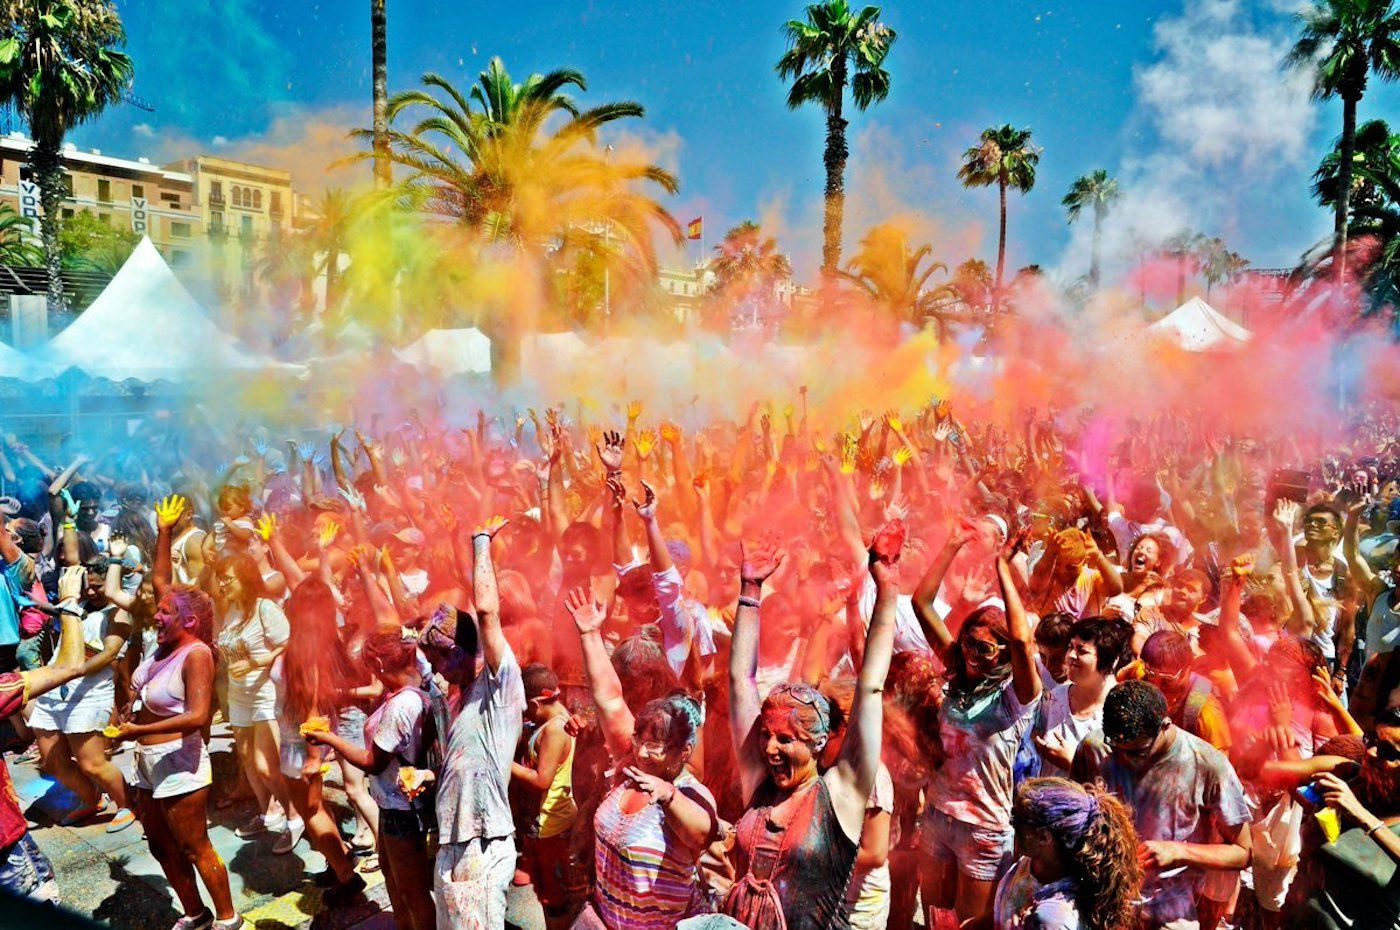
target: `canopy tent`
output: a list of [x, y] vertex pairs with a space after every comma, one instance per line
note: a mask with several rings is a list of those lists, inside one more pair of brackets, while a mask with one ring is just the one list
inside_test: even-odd
[[217, 375], [241, 372], [301, 370], [256, 353], [219, 328], [176, 277], [148, 237], [144, 237], [109, 284], [78, 319], [35, 354], [58, 369], [71, 366], [92, 377], [149, 382], [160, 380], [175, 382], [201, 380]]
[[1194, 297], [1149, 327], [1149, 332], [1168, 339], [1187, 351], [1205, 351], [1237, 349], [1252, 338], [1252, 333], [1232, 321], [1199, 297]]
[[16, 349], [6, 343], [0, 342], [0, 378], [14, 379], [31, 382], [38, 381], [57, 375], [61, 369], [56, 367], [47, 360]]
[[491, 372], [490, 339], [477, 328], [439, 329], [430, 330], [413, 343], [401, 349], [395, 350], [395, 354], [401, 361], [419, 368], [431, 367], [447, 374], [478, 374]]

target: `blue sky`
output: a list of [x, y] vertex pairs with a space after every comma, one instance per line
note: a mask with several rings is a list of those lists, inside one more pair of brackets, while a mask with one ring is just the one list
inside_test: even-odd
[[[1174, 198], [1172, 213], [1211, 235], [1219, 234], [1261, 266], [1288, 263], [1328, 229], [1327, 218], [1308, 199], [1305, 180], [1341, 122], [1334, 107], [1274, 100], [1280, 113], [1266, 113], [1240, 81], [1265, 86], [1290, 29], [1285, 0], [1146, 0], [1142, 2], [894, 1], [884, 4], [884, 20], [900, 33], [889, 59], [894, 88], [887, 102], [852, 119], [850, 247], [867, 221], [899, 209], [935, 238], [942, 257], [958, 262], [972, 250], [991, 260], [995, 247], [995, 191], [963, 191], [955, 177], [959, 154], [987, 124], [1008, 122], [1031, 127], [1044, 151], [1036, 190], [1012, 202], [1010, 263], [1075, 267], [1077, 260], [1058, 200], [1076, 175], [1104, 166], [1150, 192], [1141, 203]], [[711, 243], [729, 224], [754, 216], [772, 223], [802, 276], [815, 266], [819, 247], [823, 118], [817, 110], [790, 112], [772, 65], [784, 49], [779, 25], [801, 11], [798, 2], [541, 2], [516, 7], [421, 0], [388, 0], [390, 89], [403, 89], [432, 69], [467, 86], [495, 54], [518, 76], [559, 67], [577, 67], [590, 80], [585, 102], [633, 98], [648, 108], [642, 131], [682, 179], [682, 193], [669, 204], [682, 222], [703, 212]], [[72, 134], [72, 141], [113, 154], [167, 156], [282, 146], [288, 157], [315, 161], [317, 145], [297, 139], [298, 128], [319, 121], [367, 125], [370, 94], [368, 0], [313, 3], [254, 0], [118, 0], [136, 67], [136, 92], [157, 107], [153, 114], [122, 106]], [[1217, 96], [1243, 112], [1214, 113], [1220, 146], [1193, 137], [1191, 123]], [[1384, 88], [1362, 102], [1362, 119], [1392, 112], [1400, 94]], [[1270, 142], [1269, 129], [1282, 123], [1290, 128]]]

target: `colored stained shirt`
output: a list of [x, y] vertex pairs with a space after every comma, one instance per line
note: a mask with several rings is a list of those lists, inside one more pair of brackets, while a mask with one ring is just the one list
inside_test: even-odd
[[[0, 759], [0, 851], [6, 851], [26, 834], [28, 825], [11, 780], [7, 764]], [[0, 721], [17, 713], [23, 706], [27, 691], [23, 676], [16, 671], [0, 675]]]
[[35, 574], [34, 561], [22, 552], [15, 562], [0, 561], [0, 571], [3, 575], [3, 588], [0, 592], [0, 646], [15, 645], [20, 641], [20, 628], [19, 607], [28, 604], [28, 595], [34, 583]]
[[1001, 881], [996, 892], [993, 913], [995, 930], [1078, 930], [1080, 923], [1075, 895], [1077, 886], [1071, 877], [1043, 885], [1032, 875], [1029, 858], [1021, 857]]
[[1018, 749], [1034, 721], [1039, 697], [1024, 705], [1017, 697], [1011, 677], [1002, 686], [971, 698], [946, 697], [939, 712], [940, 736], [946, 755], [943, 763], [935, 772], [929, 790], [934, 807], [961, 823], [1004, 832], [1010, 830], [1014, 762]]
[[526, 703], [521, 670], [512, 650], [507, 646], [495, 673], [485, 663], [463, 697], [451, 725], [445, 759], [439, 778], [437, 810], [441, 844], [462, 844], [478, 838], [496, 838], [514, 835], [514, 825], [507, 793], [511, 766], [521, 734]]
[[[1232, 835], [1252, 818], [1244, 789], [1227, 756], [1200, 738], [1174, 726], [1172, 743], [1141, 773], [1120, 764], [1107, 749], [1099, 732], [1083, 741], [1073, 763], [1074, 777], [1084, 784], [1101, 777], [1108, 788], [1131, 808], [1139, 839], [1207, 844], [1220, 842], [1219, 836]], [[1163, 872], [1155, 868], [1147, 869], [1142, 887], [1143, 913], [1153, 927], [1175, 920], [1190, 920], [1196, 917], [1196, 900], [1207, 873], [1193, 866], [1177, 866]]]

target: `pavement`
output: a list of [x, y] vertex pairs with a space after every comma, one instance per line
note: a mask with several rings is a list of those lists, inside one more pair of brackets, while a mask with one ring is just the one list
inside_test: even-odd
[[[182, 916], [175, 897], [145, 841], [139, 822], [115, 834], [106, 833], [107, 814], [87, 825], [69, 828], [57, 824], [78, 803], [71, 793], [41, 772], [35, 763], [15, 764], [10, 754], [5, 758], [21, 805], [30, 821], [32, 835], [53, 864], [64, 907], [118, 930], [164, 930]], [[235, 907], [258, 930], [314, 927], [329, 930], [391, 930], [395, 926], [380, 871], [363, 875], [368, 885], [365, 902], [337, 911], [326, 910], [311, 876], [325, 868], [325, 861], [304, 838], [289, 855], [272, 854], [273, 835], [240, 840], [232, 831], [253, 815], [251, 802], [217, 811], [211, 802], [236, 782], [231, 732], [222, 724], [214, 726], [210, 747], [214, 781], [209, 814], [211, 842], [227, 864]], [[522, 930], [543, 930], [543, 916], [530, 888], [510, 888], [507, 925]], [[344, 826], [353, 824], [336, 766], [325, 782], [325, 798]], [[132, 751], [128, 745], [112, 759], [125, 772], [130, 772]]]

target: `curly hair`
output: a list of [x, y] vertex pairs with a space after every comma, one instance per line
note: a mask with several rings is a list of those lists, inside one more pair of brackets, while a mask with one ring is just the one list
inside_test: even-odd
[[1129, 809], [1118, 798], [1095, 787], [1086, 788], [1067, 779], [1048, 777], [1028, 779], [1017, 792], [1011, 817], [1018, 828], [1043, 829], [1050, 834], [1075, 882], [1075, 895], [1081, 927], [1091, 930], [1116, 930], [1135, 925], [1134, 901], [1139, 897], [1143, 871], [1138, 856], [1138, 840]]

